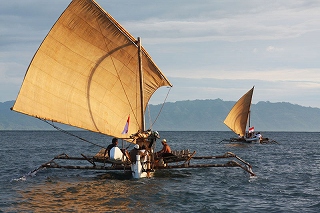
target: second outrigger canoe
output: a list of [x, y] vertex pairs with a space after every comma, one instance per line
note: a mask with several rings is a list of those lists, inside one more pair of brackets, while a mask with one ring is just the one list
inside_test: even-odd
[[[240, 142], [253, 143], [255, 142], [266, 143], [270, 140], [268, 138], [264, 138], [259, 134], [261, 133], [255, 134], [255, 132], [254, 127], [250, 126], [250, 111], [254, 87], [252, 87], [249, 91], [244, 94], [235, 104], [230, 111], [226, 117], [224, 121], [224, 124], [231, 129], [234, 133], [238, 135], [238, 137], [229, 138], [231, 142]], [[247, 128], [247, 124], [248, 126], [248, 131]]]

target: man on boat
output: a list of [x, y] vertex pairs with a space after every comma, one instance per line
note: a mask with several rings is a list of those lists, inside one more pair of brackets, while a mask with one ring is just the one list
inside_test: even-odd
[[262, 136], [259, 131], [255, 136], [257, 139], [258, 137], [260, 142], [262, 140]]
[[140, 150], [141, 160], [142, 162], [146, 162], [149, 155], [147, 149], [146, 151], [146, 146], [144, 145], [143, 144]]
[[108, 151], [108, 155], [110, 158], [110, 151], [112, 148], [117, 146], [118, 144], [118, 139], [117, 138], [113, 138], [112, 141], [113, 142], [109, 145], [108, 146], [106, 149], [107, 153]]
[[140, 155], [141, 160], [142, 159], [147, 155], [147, 151], [144, 149], [145, 150], [140, 150], [140, 146], [137, 144], [136, 144], [133, 149], [129, 152], [130, 159], [132, 163], [135, 163], [136, 161], [136, 156], [139, 155]]
[[162, 150], [161, 150], [155, 154], [157, 154], [157, 156], [162, 157], [166, 156], [167, 153], [171, 153], [171, 149], [169, 145], [167, 143], [166, 139], [163, 139], [161, 142], [163, 146]]

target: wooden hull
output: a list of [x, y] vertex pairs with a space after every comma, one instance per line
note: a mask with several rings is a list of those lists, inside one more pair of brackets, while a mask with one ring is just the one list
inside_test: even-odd
[[246, 142], [253, 143], [258, 142], [256, 143], [260, 142], [260, 138], [256, 137], [252, 137], [254, 138], [245, 138]]
[[260, 141], [260, 139], [258, 138], [230, 138], [230, 142], [236, 142], [251, 143], [259, 143]]

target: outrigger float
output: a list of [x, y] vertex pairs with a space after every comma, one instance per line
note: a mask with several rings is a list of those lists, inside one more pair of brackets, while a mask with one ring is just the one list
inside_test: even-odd
[[[150, 99], [159, 87], [172, 87], [172, 85], [156, 64], [142, 45], [140, 37], [136, 39], [94, 0], [72, 0], [68, 6], [52, 27], [35, 54], [28, 68], [12, 110], [21, 113], [46, 121], [50, 121], [64, 124], [97, 133], [117, 138], [124, 138], [127, 142], [141, 146], [146, 145], [149, 158], [141, 160], [138, 154], [133, 162], [118, 147], [110, 150], [110, 156], [106, 156], [105, 148], [101, 147], [100, 152], [92, 156], [82, 154], [81, 157], [72, 157], [66, 154], [58, 155], [48, 162], [40, 166], [36, 171], [42, 168], [90, 169], [99, 170], [131, 170], [134, 178], [150, 177], [155, 170], [179, 168], [212, 167], [240, 167], [252, 175], [251, 166], [233, 153], [227, 153], [221, 156], [196, 157], [194, 152], [175, 152], [169, 157], [159, 159], [155, 156], [153, 142], [150, 137], [156, 136], [145, 129], [145, 121], [146, 109]], [[240, 163], [233, 161], [223, 164], [190, 165], [190, 160], [207, 159], [217, 159], [220, 158], [236, 158]], [[62, 165], [58, 160], [88, 161], [91, 166]]]
[[[43, 164], [35, 170], [33, 172], [46, 168], [72, 169], [89, 170], [117, 171], [132, 172], [133, 178], [148, 177], [152, 177], [155, 170], [181, 169], [186, 168], [196, 168], [219, 167], [239, 167], [248, 173], [252, 176], [256, 176], [252, 170], [252, 166], [247, 162], [242, 159], [233, 153], [228, 152], [223, 155], [215, 156], [195, 156], [196, 152], [189, 152], [189, 150], [183, 150], [179, 151], [176, 151], [177, 155], [174, 154], [170, 157], [163, 157], [163, 164], [158, 164], [154, 162], [148, 162], [150, 161], [143, 162], [139, 160], [135, 163], [138, 167], [139, 163], [142, 169], [141, 172], [143, 174], [135, 174], [133, 170], [131, 170], [132, 164], [130, 161], [115, 161], [108, 158], [104, 158], [93, 156], [86, 156], [82, 153], [80, 157], [73, 157], [63, 153], [55, 157], [49, 161]], [[233, 158], [237, 160], [229, 161], [223, 164], [215, 164], [211, 163], [207, 164], [198, 164], [192, 165], [190, 160], [197, 160], [222, 159], [225, 158]], [[57, 162], [60, 160], [81, 161], [86, 161], [92, 164], [88, 166], [70, 165], [63, 165]]]
[[[156, 142], [160, 137], [159, 132], [149, 130], [141, 134], [142, 133], [132, 135], [130, 139], [136, 141], [136, 143], [147, 147], [145, 151], [147, 154], [143, 157], [139, 154], [136, 155], [136, 161], [134, 162], [130, 161], [130, 156], [125, 148], [121, 149], [118, 147], [113, 147], [110, 151], [110, 157], [106, 149], [107, 148], [102, 148], [99, 152], [94, 155], [89, 155], [81, 154], [81, 156], [70, 156], [64, 153], [56, 156], [49, 161], [41, 165], [36, 169], [31, 172], [32, 173], [36, 172], [45, 168], [72, 169], [84, 170], [117, 171], [122, 171], [125, 173], [132, 173], [133, 178], [153, 177], [156, 170], [180, 169], [197, 168], [220, 167], [239, 167], [249, 174], [251, 177], [256, 176], [252, 170], [252, 166], [234, 153], [228, 152], [222, 155], [212, 156], [196, 156], [196, 151], [190, 152], [190, 149], [184, 150], [173, 151], [170, 153], [166, 153], [166, 155], [161, 157], [154, 153]], [[221, 159], [234, 159], [223, 163], [213, 163], [212, 161]], [[209, 163], [197, 164], [191, 164], [191, 161], [196, 161], [194, 160], [210, 161]], [[69, 165], [66, 164], [67, 161], [72, 161], [73, 163]], [[81, 165], [75, 162], [81, 162]], [[124, 146], [122, 142], [122, 147]], [[140, 137], [142, 136], [147, 138]]]

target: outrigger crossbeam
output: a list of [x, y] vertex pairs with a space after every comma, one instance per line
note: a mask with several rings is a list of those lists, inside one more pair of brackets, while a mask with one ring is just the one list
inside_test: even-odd
[[[246, 171], [247, 172], [252, 176], [256, 176], [252, 171], [252, 166], [247, 162], [242, 159], [233, 153], [232, 152], [228, 152], [223, 155], [215, 156], [192, 156], [196, 153], [194, 151], [193, 153], [188, 160], [184, 163], [180, 165], [167, 165], [159, 167], [159, 166], [155, 168], [160, 169], [164, 169], [183, 168], [194, 168], [213, 167], [239, 167]], [[221, 158], [235, 158], [243, 164], [241, 164], [238, 162], [234, 161], [230, 161], [224, 164], [202, 164], [190, 165], [190, 161], [191, 159], [198, 160], [218, 159], [223, 159]], [[166, 162], [166, 159], [163, 160]]]
[[166, 169], [183, 168], [197, 168], [214, 167], [239, 167], [246, 171], [247, 172], [252, 176], [257, 176], [252, 172], [251, 167], [248, 167], [248, 168], [242, 165], [235, 161], [230, 161], [224, 164], [206, 164], [188, 165], [184, 164], [178, 165], [170, 165], [163, 167], [165, 166], [158, 167], [155, 169]]
[[[106, 159], [105, 158], [104, 162], [98, 161], [93, 157], [88, 157], [81, 153], [82, 157], [71, 157], [66, 154], [63, 153], [55, 157], [49, 161], [41, 165], [37, 170], [38, 170], [42, 168], [56, 168], [73, 169], [94, 170], [122, 170], [126, 169], [130, 170], [130, 164], [126, 163], [120, 163]], [[58, 164], [55, 160], [64, 160], [83, 161], [87, 161], [93, 165], [91, 166], [84, 166], [66, 165], [62, 165]], [[96, 165], [96, 161], [97, 162], [103, 163], [103, 165]]]
[[[250, 174], [252, 176], [256, 176], [252, 171], [251, 165], [233, 153], [228, 152], [223, 155], [215, 156], [194, 156], [196, 152], [190, 153], [184, 152], [181, 156], [174, 155], [167, 157], [163, 158], [163, 164], [157, 164], [153, 163], [152, 169], [160, 170], [167, 169], [195, 168], [216, 167], [239, 167]], [[35, 172], [44, 168], [53, 168], [68, 169], [91, 170], [116, 171], [117, 170], [127, 171], [130, 172], [130, 162], [118, 162], [112, 161], [107, 159], [99, 160], [94, 157], [89, 157], [82, 154], [81, 153], [82, 157], [71, 157], [65, 154], [60, 154], [49, 161], [43, 164], [32, 172]], [[191, 159], [198, 160], [221, 159], [224, 158], [236, 158], [239, 162], [233, 160], [226, 163], [220, 164], [215, 164], [211, 163], [207, 164], [200, 164], [190, 165]], [[86, 161], [92, 165], [90, 166], [66, 165], [57, 164], [56, 160]], [[97, 165], [97, 163], [102, 163], [102, 165]], [[180, 162], [185, 161], [182, 163]]]

